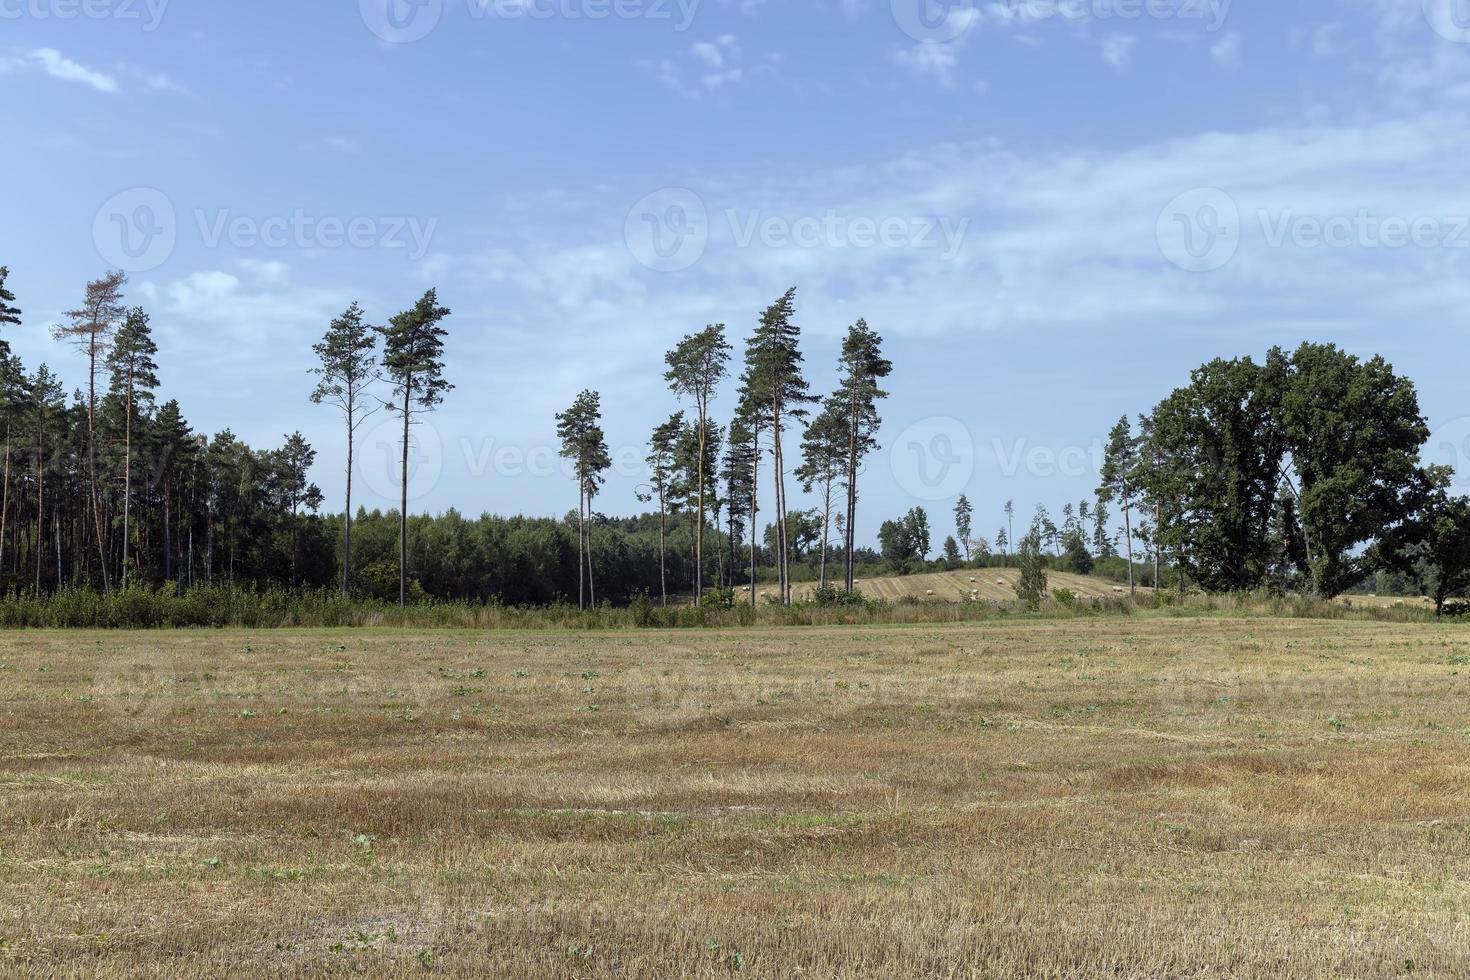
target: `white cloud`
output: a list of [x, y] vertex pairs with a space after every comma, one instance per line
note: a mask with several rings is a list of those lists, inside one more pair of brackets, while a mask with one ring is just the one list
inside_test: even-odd
[[1210, 47], [1210, 54], [1215, 64], [1220, 67], [1231, 70], [1238, 68], [1241, 60], [1241, 36], [1235, 32], [1230, 32], [1223, 36], [1220, 41]]
[[927, 76], [947, 87], [953, 86], [960, 55], [971, 39], [972, 31], [983, 22], [983, 15], [977, 7], [959, 6], [949, 10], [942, 25], [934, 30], [936, 38], [946, 39], [922, 41], [895, 50], [892, 55], [894, 62], [922, 76]]
[[1121, 72], [1130, 69], [1132, 61], [1132, 51], [1139, 39], [1134, 35], [1110, 34], [1103, 38], [1100, 45], [1103, 60], [1111, 67]]
[[638, 62], [639, 66], [663, 83], [687, 98], [697, 97], [743, 81], [742, 52], [735, 35], [724, 34], [711, 41], [696, 42], [690, 45], [687, 61], [695, 62], [686, 67], [684, 63], [671, 59]]
[[82, 84], [102, 93], [112, 94], [121, 91], [116, 78], [110, 74], [90, 69], [64, 56], [57, 50], [50, 48], [37, 48], [9, 58], [0, 58], [0, 71], [39, 70], [54, 79]]

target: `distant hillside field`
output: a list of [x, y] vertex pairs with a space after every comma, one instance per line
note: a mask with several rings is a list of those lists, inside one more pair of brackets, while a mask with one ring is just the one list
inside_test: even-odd
[[[977, 601], [1007, 602], [1016, 600], [1015, 585], [1020, 573], [1014, 568], [985, 569], [857, 579], [857, 589], [864, 597], [891, 601], [906, 598], [958, 602], [966, 601], [975, 590]], [[1103, 578], [1052, 571], [1048, 571], [1048, 589], [1067, 588], [1080, 597], [1103, 598], [1127, 595], [1127, 587]], [[1432, 602], [1422, 597], [1396, 597], [1359, 594], [1341, 597], [1341, 601], [1357, 606], [1383, 608], [1401, 606], [1432, 608]], [[792, 586], [795, 600], [809, 599], [816, 588], [816, 582], [803, 582]], [[760, 595], [776, 596], [775, 583], [763, 583], [757, 587]], [[749, 587], [737, 589], [737, 595], [749, 596]], [[1151, 590], [1140, 586], [1137, 591], [1141, 595], [1150, 594]]]
[[[1012, 568], [992, 568], [863, 579], [857, 579], [856, 589], [866, 598], [892, 600], [907, 598], [964, 601], [977, 591], [979, 601], [1016, 601], [1015, 585], [1020, 571]], [[1058, 572], [1048, 572], [1048, 589], [1068, 588], [1080, 597], [1100, 598], [1126, 594], [1128, 589], [1105, 579]], [[816, 588], [816, 583], [798, 583], [793, 586], [794, 599], [808, 599]], [[778, 590], [773, 582], [757, 585], [758, 593], [775, 596]], [[746, 587], [737, 591], [748, 596], [750, 590]]]

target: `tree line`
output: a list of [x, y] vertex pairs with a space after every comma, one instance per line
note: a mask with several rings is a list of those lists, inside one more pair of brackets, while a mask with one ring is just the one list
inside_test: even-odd
[[[789, 603], [797, 579], [852, 592], [858, 574], [923, 567], [933, 552], [929, 515], [919, 507], [879, 528], [880, 553], [857, 545], [855, 534], [864, 461], [876, 450], [884, 380], [893, 373], [880, 336], [861, 319], [845, 332], [832, 391], [817, 396], [806, 378], [793, 288], [762, 311], [738, 353], [725, 324], [712, 324], [681, 339], [664, 357], [671, 412], [650, 433], [640, 500], [655, 509], [637, 518], [611, 518], [595, 509], [610, 465], [599, 393], [585, 390], [554, 420], [562, 454], [572, 463], [578, 506], [569, 519], [411, 516], [406, 505], [411, 428], [450, 394], [443, 347], [451, 314], [432, 289], [378, 326], [356, 302], [332, 320], [316, 346], [312, 401], [339, 412], [345, 438], [345, 492], [340, 515], [323, 514], [324, 496], [308, 477], [317, 452], [296, 432], [275, 449], [254, 449], [226, 430], [210, 436], [192, 431], [176, 401], [159, 401], [158, 351], [147, 310], [125, 303], [126, 275], [114, 271], [86, 285], [80, 302], [51, 332], [85, 363], [86, 383], [68, 396], [46, 363], [29, 372], [0, 337], [0, 407], [4, 420], [0, 489], [0, 587], [9, 592], [232, 584], [323, 587], [406, 603], [427, 597], [589, 605], [692, 593], [730, 602], [734, 586], [771, 578], [778, 601]], [[993, 536], [976, 535], [973, 505], [961, 495], [939, 556], [944, 563], [1008, 563], [1028, 548], [1062, 568], [1087, 574], [1097, 562], [1121, 562], [1131, 587], [1141, 566], [1155, 585], [1173, 579], [1211, 592], [1273, 589], [1333, 597], [1383, 572], [1414, 582], [1443, 610], [1470, 585], [1470, 500], [1450, 494], [1449, 469], [1420, 464], [1428, 432], [1413, 385], [1378, 356], [1364, 361], [1331, 345], [1304, 344], [1295, 351], [1208, 362], [1150, 411], [1112, 427], [1096, 494], [1053, 515], [1041, 505], [1018, 533], [1014, 501]], [[401, 424], [402, 491], [396, 512], [353, 510], [356, 435], [380, 411]], [[23, 315], [0, 267], [0, 328], [19, 326]], [[816, 503], [804, 509], [789, 502], [792, 482]], [[733, 380], [735, 397], [722, 411], [721, 392]]]

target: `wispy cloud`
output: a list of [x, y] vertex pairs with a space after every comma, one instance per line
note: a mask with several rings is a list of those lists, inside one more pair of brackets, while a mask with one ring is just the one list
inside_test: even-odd
[[66, 57], [54, 48], [38, 48], [16, 54], [8, 58], [0, 58], [0, 71], [37, 70], [56, 80], [83, 84], [99, 92], [111, 94], [121, 91], [115, 76], [99, 71], [90, 69]]
[[639, 61], [638, 65], [661, 82], [688, 98], [697, 98], [739, 83], [744, 79], [743, 55], [735, 35], [724, 34], [711, 41], [702, 41], [691, 44], [683, 58]]
[[1132, 63], [1132, 52], [1138, 40], [1135, 35], [1111, 34], [1103, 38], [1100, 45], [1103, 61], [1111, 67], [1120, 72], [1128, 70]]
[[1241, 59], [1241, 38], [1238, 33], [1229, 32], [1210, 48], [1210, 52], [1212, 59], [1217, 66], [1228, 70], [1232, 70], [1239, 67]]

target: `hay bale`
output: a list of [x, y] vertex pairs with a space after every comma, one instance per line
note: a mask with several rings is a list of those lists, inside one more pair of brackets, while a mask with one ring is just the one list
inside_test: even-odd
[[926, 590], [926, 596], [932, 597], [936, 594], [934, 590]]

